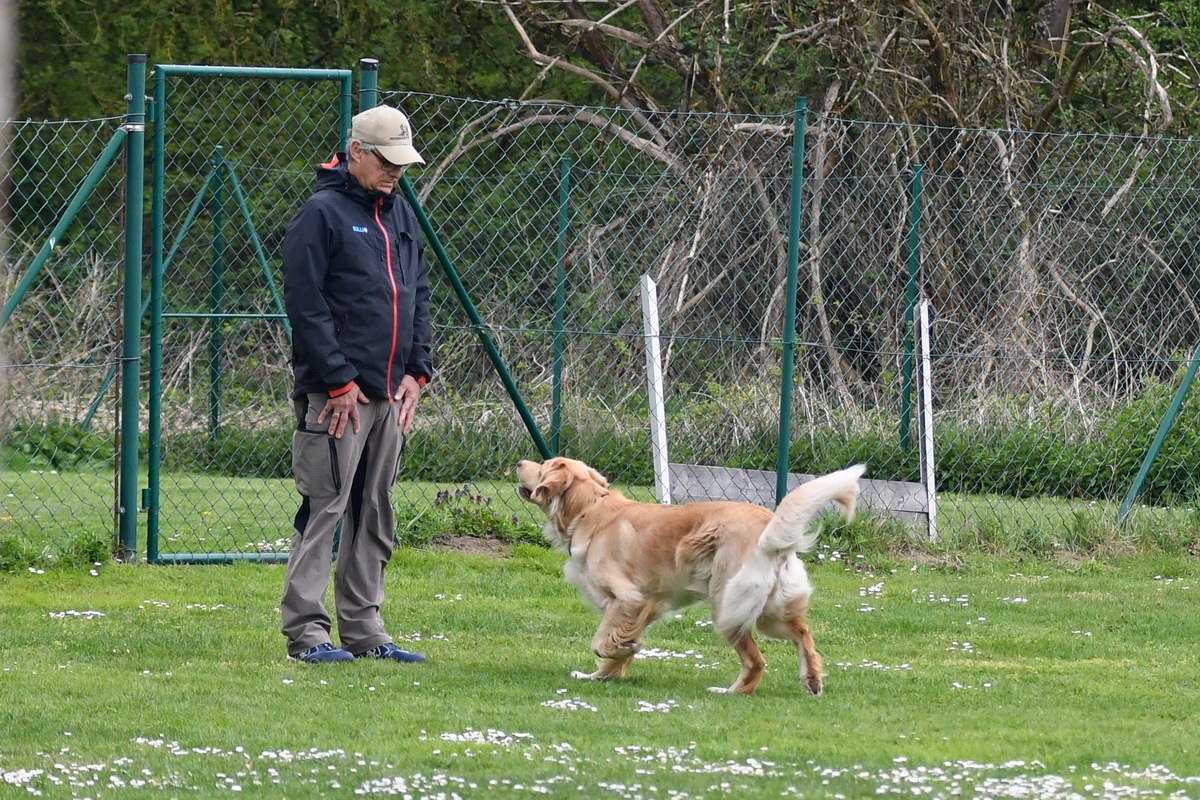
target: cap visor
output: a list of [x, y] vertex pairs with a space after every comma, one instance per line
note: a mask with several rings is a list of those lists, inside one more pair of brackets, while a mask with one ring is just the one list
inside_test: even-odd
[[408, 145], [397, 145], [387, 146], [379, 145], [377, 148], [378, 152], [390, 163], [398, 165], [425, 164], [425, 162], [416, 149]]

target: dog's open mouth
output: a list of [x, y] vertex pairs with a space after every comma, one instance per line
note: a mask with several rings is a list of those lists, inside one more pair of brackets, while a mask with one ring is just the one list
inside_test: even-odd
[[521, 498], [525, 500], [531, 500], [531, 491], [527, 488], [523, 486], [518, 486], [518, 493]]

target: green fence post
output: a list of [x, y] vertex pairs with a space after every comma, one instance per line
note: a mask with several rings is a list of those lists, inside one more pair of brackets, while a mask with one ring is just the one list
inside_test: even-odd
[[120, 555], [127, 562], [135, 562], [137, 554], [137, 516], [139, 508], [138, 476], [139, 456], [141, 316], [143, 190], [144, 173], [143, 169], [146, 96], [146, 55], [132, 54], [127, 57], [127, 77], [128, 95], [126, 153], [123, 313], [118, 515], [117, 523]]
[[556, 456], [560, 451], [562, 373], [564, 357], [564, 331], [566, 276], [564, 265], [565, 257], [565, 243], [569, 224], [570, 178], [571, 161], [569, 156], [563, 156], [560, 163], [558, 233], [556, 244], [556, 286], [555, 295], [552, 393], [551, 449]]
[[1118, 523], [1123, 525], [1127, 520], [1135, 500], [1141, 490], [1165, 439], [1173, 427], [1176, 418], [1188, 393], [1200, 366], [1200, 345], [1193, 353], [1187, 370], [1161, 422], [1149, 449], [1133, 482], [1119, 509], [1117, 519]]
[[[341, 80], [340, 108], [341, 126], [339, 141], [339, 151], [344, 152], [348, 151], [349, 136], [352, 123], [353, 111], [353, 102], [352, 94], [353, 76], [351, 71], [347, 70]], [[376, 71], [378, 66], [376, 62]]]
[[906, 300], [904, 349], [902, 372], [900, 425], [900, 446], [907, 451], [910, 446], [910, 422], [912, 402], [914, 364], [915, 330], [914, 316], [917, 296], [919, 260], [919, 232], [921, 213], [922, 169], [921, 164], [913, 164], [909, 195], [910, 205], [908, 247], [908, 278]]
[[785, 315], [783, 331], [783, 356], [777, 462], [776, 503], [780, 502], [786, 494], [789, 469], [789, 455], [791, 432], [791, 406], [792, 402], [796, 315], [796, 299], [798, 280], [799, 241], [801, 214], [806, 115], [806, 98], [798, 98], [795, 105], [792, 162], [792, 171], [787, 271], [785, 294]]
[[375, 107], [378, 103], [378, 78], [379, 60], [372, 58], [363, 58], [359, 59], [360, 79], [359, 112]]
[[151, 270], [149, 315], [150, 331], [148, 398], [149, 418], [147, 525], [147, 562], [159, 563], [159, 518], [161, 481], [160, 469], [162, 346], [162, 299], [164, 272], [163, 248], [164, 238], [164, 173], [165, 151], [166, 89], [167, 70], [157, 64], [154, 72], [151, 226]]
[[65, 233], [109, 166], [126, 143], [129, 130], [128, 124], [120, 127], [115, 131], [98, 159], [69, 203], [67, 208], [44, 244], [6, 302], [0, 315], [0, 327], [4, 326], [25, 294], [32, 285], [52, 253], [55, 246]]

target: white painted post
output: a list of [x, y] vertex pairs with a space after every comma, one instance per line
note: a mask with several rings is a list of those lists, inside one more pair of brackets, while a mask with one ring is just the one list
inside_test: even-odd
[[670, 503], [670, 489], [663, 381], [659, 335], [658, 303], [656, 285], [649, 275], [643, 275], [641, 279], [648, 395], [656, 494], [659, 503]]
[[918, 418], [920, 442], [920, 468], [927, 499], [928, 533], [931, 542], [937, 541], [935, 468], [933, 424], [931, 366], [930, 359], [929, 300], [921, 300], [918, 307], [919, 317], [918, 337], [920, 354], [919, 361], [920, 383], [918, 393]]

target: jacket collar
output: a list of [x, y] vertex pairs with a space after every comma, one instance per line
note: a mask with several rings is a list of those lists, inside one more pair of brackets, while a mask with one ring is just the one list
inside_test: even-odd
[[343, 152], [337, 152], [329, 162], [318, 165], [316, 169], [316, 179], [317, 189], [332, 189], [340, 192], [368, 207], [374, 207], [382, 197], [384, 211], [389, 210], [395, 201], [396, 192], [385, 193], [375, 190], [369, 190], [363, 187], [348, 169], [348, 155]]

